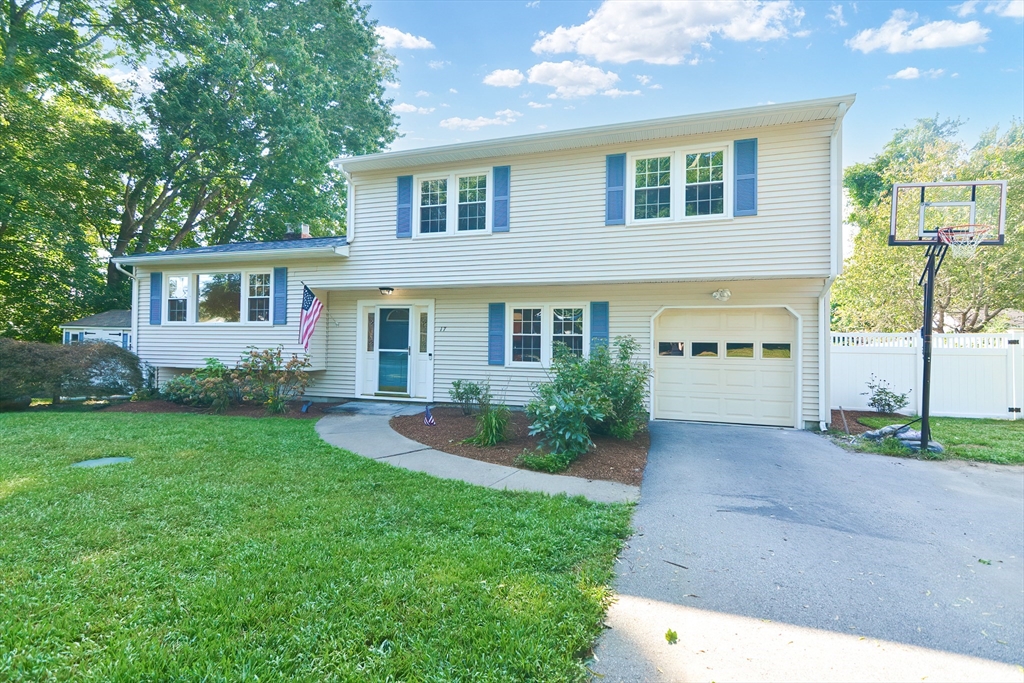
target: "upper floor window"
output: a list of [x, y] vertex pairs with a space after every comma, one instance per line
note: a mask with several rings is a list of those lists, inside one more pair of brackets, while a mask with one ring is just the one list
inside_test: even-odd
[[425, 234], [432, 233], [442, 233], [447, 231], [447, 205], [448, 201], [447, 192], [447, 179], [423, 180], [420, 185], [420, 232]]
[[729, 144], [711, 144], [699, 147], [632, 154], [626, 169], [630, 175], [629, 182], [627, 222], [633, 224], [722, 217], [730, 210], [731, 194], [729, 185], [731, 176]]
[[724, 152], [720, 150], [714, 151], [686, 154], [685, 203], [685, 216], [719, 215], [724, 214]]
[[458, 218], [457, 230], [461, 231], [472, 230], [486, 230], [486, 197], [487, 175], [459, 177]]
[[189, 276], [172, 276], [168, 277], [167, 306], [167, 320], [170, 322], [184, 322], [188, 320]]
[[635, 161], [634, 219], [671, 218], [671, 156], [640, 158]]
[[488, 214], [488, 205], [491, 179], [489, 170], [470, 173], [454, 173], [445, 177], [417, 178], [414, 187], [416, 192], [415, 205], [417, 209], [414, 213], [416, 224], [413, 231], [415, 236], [431, 236], [439, 234], [456, 234], [479, 233], [489, 231], [491, 218]]

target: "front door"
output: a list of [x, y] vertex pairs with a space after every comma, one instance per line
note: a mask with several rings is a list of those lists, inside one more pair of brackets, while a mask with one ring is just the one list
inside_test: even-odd
[[379, 308], [377, 392], [392, 394], [409, 394], [410, 346], [410, 308], [406, 307]]

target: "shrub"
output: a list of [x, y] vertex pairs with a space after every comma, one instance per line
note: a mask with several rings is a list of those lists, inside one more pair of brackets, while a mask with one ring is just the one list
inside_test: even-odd
[[526, 406], [526, 411], [531, 419], [530, 435], [541, 434], [541, 443], [550, 453], [566, 456], [570, 462], [584, 453], [593, 445], [588, 422], [598, 423], [604, 420], [609, 403], [607, 399], [591, 390], [581, 389], [569, 391], [547, 382], [536, 387], [537, 398]]
[[560, 453], [544, 453], [524, 451], [516, 459], [517, 464], [529, 469], [551, 473], [558, 473], [566, 470], [573, 460], [570, 456]]
[[867, 384], [869, 391], [861, 394], [870, 396], [868, 404], [880, 413], [895, 413], [909, 404], [908, 398], [909, 392], [900, 394], [892, 391], [890, 383], [878, 378], [872, 373]]
[[310, 364], [308, 358], [294, 355], [287, 362], [282, 359], [282, 348], [260, 350], [251, 346], [237, 366], [230, 374], [230, 379], [240, 391], [242, 400], [262, 403], [270, 414], [286, 413], [288, 401], [296, 399], [302, 396], [311, 379], [306, 371]]
[[464, 415], [472, 415], [476, 406], [478, 406], [482, 391], [481, 385], [470, 381], [458, 380], [452, 381], [452, 387], [448, 393], [453, 403], [458, 404]]
[[489, 382], [485, 382], [478, 385], [479, 395], [478, 401], [479, 413], [476, 419], [476, 431], [474, 435], [463, 442], [481, 446], [491, 446], [507, 440], [507, 432], [511, 419], [511, 410], [504, 403], [493, 405]]
[[29, 395], [50, 397], [56, 405], [63, 396], [80, 394], [93, 395], [106, 395], [132, 392], [143, 385], [142, 373], [137, 356], [118, 346], [102, 342], [97, 342], [72, 346], [18, 341], [0, 338], [0, 398], [11, 398]]
[[649, 418], [647, 406], [648, 392], [648, 382], [651, 372], [648, 364], [634, 360], [640, 344], [631, 336], [617, 337], [614, 342], [615, 352], [614, 357], [606, 345], [598, 345], [591, 353], [587, 370], [588, 376], [600, 393], [609, 399], [610, 405], [606, 419], [595, 426], [596, 433], [607, 433], [619, 439], [631, 440], [637, 432], [646, 428]]

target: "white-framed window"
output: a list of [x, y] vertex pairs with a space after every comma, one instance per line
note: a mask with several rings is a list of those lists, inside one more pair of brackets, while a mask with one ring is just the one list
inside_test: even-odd
[[271, 324], [273, 289], [273, 279], [270, 270], [236, 271], [209, 270], [200, 272], [174, 273], [167, 276], [164, 294], [165, 310], [165, 320], [170, 323], [227, 324]]
[[272, 280], [270, 272], [252, 272], [248, 274], [247, 322], [269, 322], [271, 318], [271, 294]]
[[549, 365], [554, 355], [555, 343], [563, 343], [573, 353], [582, 357], [589, 353], [589, 326], [588, 305], [581, 303], [560, 304], [510, 304], [507, 309], [506, 336], [506, 357], [509, 365], [522, 365], [540, 367]]
[[167, 276], [166, 303], [166, 321], [171, 322], [189, 322], [189, 312], [190, 286], [191, 276], [186, 274], [172, 275]]
[[627, 157], [628, 188], [627, 197], [627, 224], [638, 225], [665, 222], [680, 222], [697, 220], [720, 219], [731, 215], [731, 180], [732, 176], [730, 143], [718, 142], [683, 148], [630, 153]]
[[455, 173], [444, 176], [424, 176], [414, 178], [415, 198], [415, 224], [413, 234], [417, 237], [427, 237], [450, 234], [477, 234], [491, 232], [491, 217], [488, 208], [491, 189], [491, 171], [482, 169]]

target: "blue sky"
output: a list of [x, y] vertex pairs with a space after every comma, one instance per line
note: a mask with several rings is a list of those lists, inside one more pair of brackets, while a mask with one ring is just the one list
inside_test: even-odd
[[972, 143], [982, 130], [1024, 117], [1024, 0], [984, 0], [961, 2], [808, 2], [804, 1], [564, 2], [517, 0], [506, 2], [429, 2], [377, 1], [369, 10], [386, 45], [398, 61], [398, 82], [387, 89], [400, 115], [401, 138], [390, 147], [395, 150], [853, 93], [859, 97], [844, 124], [844, 164], [869, 160], [891, 136], [894, 129], [935, 114], [963, 120], [962, 137]]

